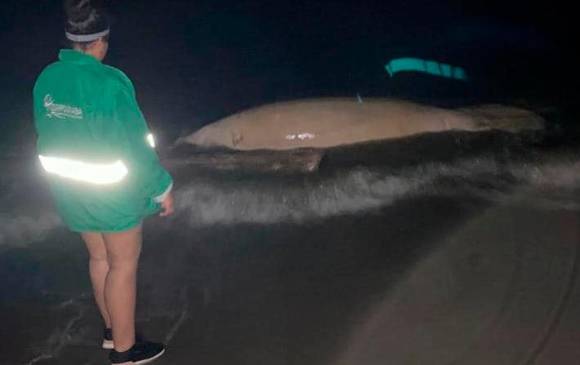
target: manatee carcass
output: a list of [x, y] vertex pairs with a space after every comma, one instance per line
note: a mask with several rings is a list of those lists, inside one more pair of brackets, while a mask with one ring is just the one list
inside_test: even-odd
[[386, 99], [364, 99], [329, 98], [294, 101], [271, 104], [243, 111], [208, 125], [190, 135], [179, 139], [177, 143], [186, 143], [201, 147], [224, 147], [236, 150], [287, 150], [299, 148], [324, 148], [366, 142], [400, 138], [420, 134], [456, 130], [473, 132], [497, 129], [515, 133], [526, 130], [539, 130], [544, 128], [544, 120], [539, 115], [527, 110], [509, 106], [497, 105], [486, 105], [450, 110], [406, 101]]

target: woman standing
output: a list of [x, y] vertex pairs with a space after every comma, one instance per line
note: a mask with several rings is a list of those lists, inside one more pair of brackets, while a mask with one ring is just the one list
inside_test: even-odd
[[39, 159], [47, 177], [58, 211], [66, 225], [73, 231], [80, 233], [88, 249], [90, 258], [89, 269], [96, 302], [105, 324], [103, 347], [112, 349], [109, 357], [113, 364], [143, 364], [161, 356], [164, 351], [164, 345], [135, 340], [136, 275], [141, 245], [141, 227], [143, 218], [160, 210], [163, 217], [173, 212], [172, 178], [160, 164], [154, 149], [154, 141], [136, 101], [135, 92], [131, 81], [119, 70], [101, 63], [108, 51], [109, 24], [102, 8], [92, 6], [89, 0], [65, 0], [67, 19], [65, 30], [72, 49], [61, 50], [58, 61], [45, 68], [39, 77], [34, 88], [34, 110]]

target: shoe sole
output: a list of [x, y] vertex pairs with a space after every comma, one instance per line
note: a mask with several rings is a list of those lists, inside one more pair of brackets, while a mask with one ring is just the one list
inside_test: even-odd
[[162, 350], [162, 351], [153, 357], [136, 362], [133, 362], [133, 364], [138, 365], [146, 364], [151, 362], [157, 359], [162, 356], [165, 352], [165, 349]]

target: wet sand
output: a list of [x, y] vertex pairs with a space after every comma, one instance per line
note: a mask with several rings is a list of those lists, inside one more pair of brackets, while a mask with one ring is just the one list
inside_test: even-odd
[[[577, 152], [568, 148], [547, 148], [507, 134], [494, 133], [475, 136], [447, 134], [334, 150], [327, 153], [317, 174], [250, 174], [199, 170], [175, 171], [179, 212], [170, 221], [152, 217], [146, 224], [139, 287], [138, 328], [149, 338], [168, 342], [168, 351], [159, 364], [435, 364], [569, 364], [579, 359], [580, 285], [577, 276], [580, 231]], [[1, 180], [5, 205], [19, 204], [12, 217], [1, 217], [20, 230], [3, 228], [0, 249], [0, 316], [4, 329], [0, 354], [1, 364], [106, 364], [106, 351], [98, 349], [101, 326], [91, 295], [84, 248], [77, 237], [46, 217], [42, 230], [22, 221], [26, 216], [34, 222], [52, 212], [49, 200], [30, 169], [20, 180]]]

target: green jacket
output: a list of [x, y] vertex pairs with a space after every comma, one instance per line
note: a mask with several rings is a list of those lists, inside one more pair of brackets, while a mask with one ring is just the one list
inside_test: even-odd
[[[63, 159], [71, 163], [56, 167], [57, 174], [41, 159], [57, 208], [64, 222], [73, 231], [113, 232], [127, 230], [141, 223], [144, 217], [158, 211], [160, 202], [171, 188], [173, 179], [160, 164], [155, 151], [150, 142], [150, 132], [136, 100], [134, 87], [126, 75], [118, 69], [103, 64], [93, 57], [74, 50], [61, 50], [58, 61], [46, 67], [37, 79], [33, 93], [38, 155], [48, 159]], [[124, 173], [113, 181], [94, 183], [94, 179], [106, 178], [113, 163], [122, 164]], [[83, 174], [90, 177], [77, 177]]]

